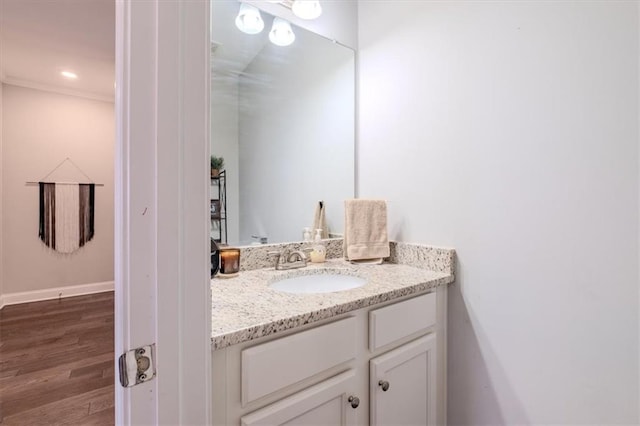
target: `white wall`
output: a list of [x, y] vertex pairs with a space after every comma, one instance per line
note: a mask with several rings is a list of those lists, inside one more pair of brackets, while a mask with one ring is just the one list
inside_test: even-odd
[[268, 43], [243, 73], [250, 78], [240, 78], [240, 180], [240, 233], [241, 241], [248, 241], [252, 235], [266, 236], [270, 242], [298, 241], [302, 239], [302, 228], [312, 226], [316, 206], [319, 200], [324, 201], [328, 230], [342, 233], [344, 220], [343, 200], [354, 195], [353, 171], [354, 157], [354, 56], [352, 51], [308, 32], [299, 32], [295, 43], [287, 47], [286, 55], [281, 54], [283, 48]]
[[[238, 243], [239, 239], [239, 228], [240, 224], [239, 213], [239, 158], [238, 135], [238, 84], [237, 77], [223, 76], [219, 78], [213, 78], [211, 82], [211, 91], [217, 96], [211, 96], [211, 155], [222, 156], [225, 162], [227, 209], [227, 230], [229, 243]], [[218, 190], [216, 185], [211, 185], [212, 198], [218, 198]], [[212, 236], [217, 238], [220, 234], [212, 229]]]
[[638, 6], [636, 2], [415, 2], [361, 1], [359, 6], [360, 92], [359, 185], [359, 196], [389, 199], [391, 238], [456, 247], [459, 259], [458, 279], [449, 294], [449, 423], [453, 425], [508, 424], [638, 424], [638, 111]]
[[[3, 186], [2, 233], [4, 249], [2, 263], [2, 274], [5, 294], [25, 292], [67, 286], [113, 281], [113, 174], [115, 129], [114, 104], [8, 85], [3, 86], [3, 150], [2, 154]], [[70, 157], [94, 182], [106, 184], [96, 188], [95, 235], [92, 241], [71, 255], [60, 254], [45, 246], [38, 237], [38, 186], [25, 186], [26, 181], [39, 181], [66, 157]], [[50, 177], [59, 180], [80, 180], [83, 175], [66, 165]]]

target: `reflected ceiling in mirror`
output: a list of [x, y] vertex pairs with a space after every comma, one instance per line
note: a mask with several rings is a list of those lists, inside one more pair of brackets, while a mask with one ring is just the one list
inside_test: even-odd
[[[291, 25], [296, 40], [288, 46], [278, 46], [268, 41], [274, 18], [261, 10], [264, 27], [260, 33], [253, 35], [243, 33], [234, 25], [241, 4], [234, 0], [213, 0], [212, 17], [211, 152], [225, 159], [227, 242], [232, 245], [246, 245], [265, 237], [269, 243], [300, 241], [304, 227], [312, 227], [318, 201], [323, 201], [328, 231], [332, 234], [342, 234], [344, 221], [343, 200], [354, 197], [355, 62], [353, 50], [299, 27]], [[212, 235], [217, 235], [219, 223], [212, 223]], [[212, 199], [218, 191], [212, 184]]]

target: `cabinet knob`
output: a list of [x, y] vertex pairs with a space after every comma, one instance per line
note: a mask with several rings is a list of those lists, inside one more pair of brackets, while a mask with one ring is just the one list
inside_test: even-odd
[[382, 389], [385, 392], [389, 389], [390, 385], [388, 381], [380, 380], [378, 384]]
[[349, 402], [350, 402], [352, 408], [356, 408], [359, 406], [360, 402], [359, 398], [354, 396], [349, 396], [348, 401]]

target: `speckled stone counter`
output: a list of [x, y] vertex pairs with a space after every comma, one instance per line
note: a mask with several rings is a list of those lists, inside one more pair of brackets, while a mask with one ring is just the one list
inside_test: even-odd
[[[403, 243], [391, 243], [391, 255], [387, 262], [381, 265], [354, 265], [342, 259], [330, 259], [322, 264], [310, 264], [305, 268], [288, 271], [275, 271], [273, 267], [259, 269], [243, 270], [236, 278], [216, 278], [211, 281], [212, 299], [212, 348], [218, 349], [319, 321], [341, 314], [401, 297], [419, 293], [454, 281], [455, 251], [451, 249], [437, 248], [424, 245]], [[295, 276], [319, 273], [337, 273], [362, 277], [368, 282], [364, 286], [346, 291], [318, 294], [290, 294], [271, 289], [268, 285], [276, 281]], [[252, 256], [256, 256], [257, 248], [253, 248]]]

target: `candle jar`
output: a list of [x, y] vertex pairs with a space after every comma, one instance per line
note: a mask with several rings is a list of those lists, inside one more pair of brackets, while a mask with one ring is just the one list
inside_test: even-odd
[[219, 275], [224, 276], [229, 276], [238, 274], [240, 266], [240, 250], [237, 248], [220, 248], [220, 266]]

